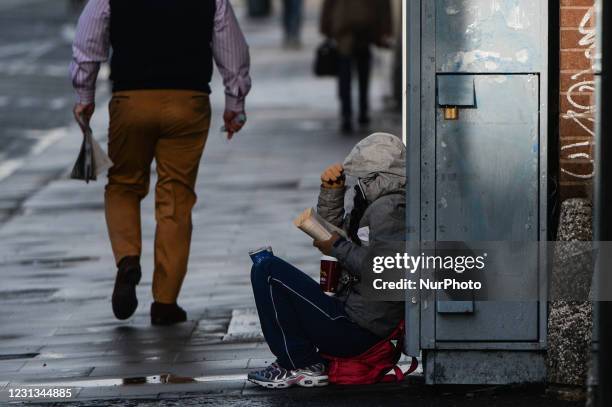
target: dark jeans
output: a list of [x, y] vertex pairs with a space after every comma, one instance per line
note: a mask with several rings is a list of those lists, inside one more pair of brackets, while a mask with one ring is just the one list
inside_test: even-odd
[[352, 76], [353, 68], [356, 67], [358, 76], [359, 92], [359, 113], [361, 117], [367, 117], [369, 109], [369, 89], [371, 66], [371, 51], [369, 46], [360, 46], [355, 48], [352, 54], [348, 55], [340, 54], [338, 64], [338, 72], [339, 94], [341, 102], [341, 112], [343, 120], [347, 121], [352, 119], [353, 115], [352, 100]]
[[286, 39], [299, 40], [302, 22], [303, 0], [283, 0], [283, 25]]
[[277, 358], [280, 365], [288, 369], [303, 368], [323, 361], [318, 352], [340, 357], [349, 357], [359, 355], [378, 343], [381, 339], [369, 331], [360, 327], [346, 316], [343, 305], [339, 300], [324, 293], [317, 282], [293, 266], [278, 258], [272, 257], [253, 267], [251, 274], [252, 285], [262, 329], [268, 345]]

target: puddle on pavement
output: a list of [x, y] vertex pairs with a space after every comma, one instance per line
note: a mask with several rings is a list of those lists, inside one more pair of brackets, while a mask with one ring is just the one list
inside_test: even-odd
[[44, 299], [49, 297], [56, 293], [60, 289], [25, 289], [21, 290], [0, 291], [0, 300], [12, 300], [17, 299], [21, 300], [28, 299], [28, 300], [35, 299]]
[[39, 355], [39, 353], [24, 353], [22, 354], [0, 354], [0, 361], [12, 360], [23, 359], [28, 359], [33, 358]]
[[42, 273], [40, 274], [35, 274], [24, 276], [24, 278], [29, 279], [35, 280], [40, 279], [52, 279], [68, 277], [69, 275], [65, 273]]
[[6, 341], [18, 339], [23, 337], [25, 335], [15, 334], [0, 334], [0, 342], [6, 340]]
[[87, 262], [98, 261], [100, 258], [96, 256], [81, 256], [79, 257], [69, 257], [47, 258], [38, 258], [26, 259], [13, 263], [22, 266], [27, 266], [38, 265], [43, 266], [49, 268], [58, 268], [68, 266], [72, 266], [81, 263]]
[[85, 379], [68, 381], [25, 383], [29, 386], [47, 386], [81, 388], [113, 387], [118, 386], [153, 385], [165, 385], [180, 384], [199, 383], [246, 380], [246, 375], [242, 374], [226, 375], [219, 375], [196, 377], [188, 377], [169, 374], [159, 374], [161, 375], [140, 376], [124, 378], [111, 378]]
[[104, 210], [104, 203], [95, 202], [85, 203], [82, 202], [77, 204], [69, 204], [65, 205], [51, 206], [29, 207], [24, 210], [25, 213], [30, 214], [54, 214], [75, 211], [99, 211]]
[[231, 187], [241, 190], [251, 191], [258, 190], [294, 190], [298, 188], [299, 184], [299, 180], [286, 180], [284, 181], [272, 181], [252, 183], [234, 182], [230, 182]]

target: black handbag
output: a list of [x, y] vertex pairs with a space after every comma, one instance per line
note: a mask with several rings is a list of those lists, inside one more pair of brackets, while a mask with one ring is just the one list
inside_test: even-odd
[[314, 74], [319, 77], [332, 76], [337, 76], [338, 72], [338, 50], [334, 41], [327, 39], [317, 48], [316, 53], [314, 67]]

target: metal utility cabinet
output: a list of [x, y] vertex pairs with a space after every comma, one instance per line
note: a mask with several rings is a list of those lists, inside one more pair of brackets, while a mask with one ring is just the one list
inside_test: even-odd
[[[406, 139], [408, 151], [408, 240], [421, 242], [458, 241], [468, 242], [489, 241], [537, 242], [547, 240], [547, 93], [547, 61], [548, 5], [546, 1], [520, 0], [411, 0], [406, 3], [407, 67]], [[545, 381], [546, 309], [546, 256], [531, 243], [522, 257], [523, 264], [511, 265], [528, 271], [528, 284], [537, 287], [539, 301], [447, 301], [442, 294], [422, 294], [406, 299], [407, 334], [405, 349], [411, 355], [422, 353], [426, 383], [490, 384]], [[495, 284], [516, 284], [509, 272], [507, 280]]]

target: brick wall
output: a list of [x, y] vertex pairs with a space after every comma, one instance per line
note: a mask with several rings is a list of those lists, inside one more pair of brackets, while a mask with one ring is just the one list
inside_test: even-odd
[[592, 62], [594, 57], [595, 35], [594, 0], [561, 0], [560, 17], [560, 116], [559, 121], [560, 143], [560, 191], [561, 199], [590, 196], [592, 187], [593, 165], [594, 108], [595, 102]]

